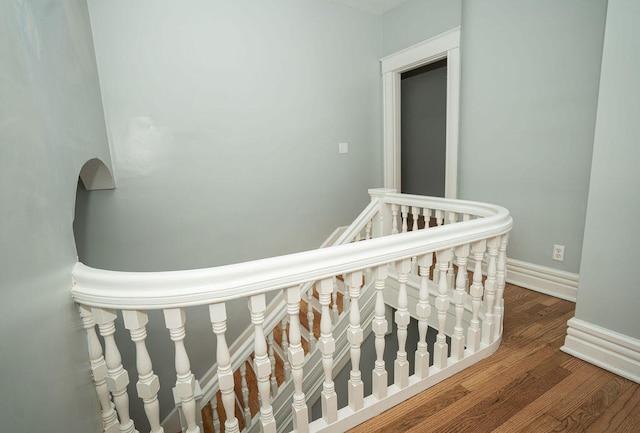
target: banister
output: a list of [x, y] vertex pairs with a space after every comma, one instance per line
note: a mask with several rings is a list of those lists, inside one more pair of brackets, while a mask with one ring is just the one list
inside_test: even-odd
[[452, 200], [420, 197], [400, 194], [386, 194], [384, 200], [416, 206], [431, 207], [440, 206], [446, 210], [483, 216], [473, 220], [433, 228], [429, 230], [404, 233], [354, 243], [217, 267], [189, 270], [154, 272], [123, 272], [95, 269], [78, 262], [73, 269], [72, 299], [81, 304], [94, 307], [125, 309], [157, 309], [183, 307], [223, 302], [300, 284], [397, 260], [443, 249], [506, 233], [512, 227], [512, 219], [507, 210], [499, 206], [470, 202], [461, 202], [454, 204]]

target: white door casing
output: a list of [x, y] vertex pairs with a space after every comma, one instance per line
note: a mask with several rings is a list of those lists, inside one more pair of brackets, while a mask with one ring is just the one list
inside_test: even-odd
[[445, 198], [457, 198], [457, 178], [459, 130], [460, 61], [460, 26], [446, 32], [385, 57], [381, 59], [381, 70], [383, 77], [384, 173], [384, 188], [392, 188], [401, 191], [401, 112], [400, 108], [401, 88], [401, 74], [405, 72], [442, 59], [447, 59], [447, 90]]

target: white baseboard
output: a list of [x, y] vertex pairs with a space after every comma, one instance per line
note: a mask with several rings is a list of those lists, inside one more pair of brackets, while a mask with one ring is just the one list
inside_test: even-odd
[[521, 261], [515, 259], [507, 258], [507, 273], [506, 282], [566, 300], [576, 302], [576, 298], [579, 278], [578, 274], [566, 272], [543, 266]]
[[561, 347], [562, 351], [640, 384], [640, 340], [597, 326], [574, 317], [568, 321], [568, 329], [565, 344]]

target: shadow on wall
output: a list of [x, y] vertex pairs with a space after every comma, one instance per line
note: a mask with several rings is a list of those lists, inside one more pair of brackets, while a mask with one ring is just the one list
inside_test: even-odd
[[113, 177], [107, 166], [98, 157], [85, 162], [80, 171], [77, 185], [73, 226], [73, 230], [77, 253], [79, 261], [84, 262], [85, 251], [84, 244], [87, 217], [88, 201], [87, 191], [115, 189], [115, 185]]

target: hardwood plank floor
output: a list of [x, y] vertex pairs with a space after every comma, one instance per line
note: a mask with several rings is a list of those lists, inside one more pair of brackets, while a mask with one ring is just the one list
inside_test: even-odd
[[508, 284], [504, 292], [505, 312], [503, 342], [495, 354], [405, 402], [352, 429], [350, 433], [399, 432], [607, 432], [640, 433], [640, 385], [559, 351], [566, 334], [567, 320], [573, 316], [575, 304]]

